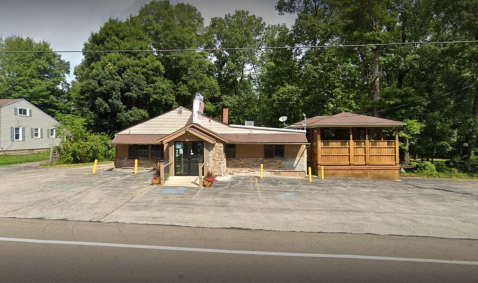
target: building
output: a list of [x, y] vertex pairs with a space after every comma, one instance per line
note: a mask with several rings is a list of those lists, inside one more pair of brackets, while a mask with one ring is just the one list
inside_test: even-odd
[[398, 127], [406, 125], [402, 122], [344, 112], [331, 116], [318, 116], [308, 119], [304, 122], [295, 123], [287, 128], [306, 128], [307, 139], [312, 144], [308, 149], [308, 165], [312, 167], [314, 174], [320, 174], [323, 167], [325, 177], [343, 177], [389, 179], [395, 180], [399, 178], [399, 152]]
[[56, 136], [55, 125], [59, 122], [29, 102], [24, 99], [0, 99], [0, 150], [1, 154], [15, 155], [16, 154], [25, 154], [38, 152], [42, 152], [51, 148], [52, 144], [55, 146], [59, 144], [59, 140]]
[[123, 130], [116, 134], [112, 142], [116, 147], [115, 166], [119, 168], [124, 167], [132, 167], [137, 158], [140, 167], [153, 167], [162, 159], [166, 164], [171, 163], [165, 170], [172, 176], [189, 175], [199, 175], [199, 164], [204, 163], [204, 174], [210, 172], [217, 176], [223, 176], [228, 174], [258, 172], [263, 163], [265, 175], [293, 176], [304, 177], [306, 173], [306, 147], [308, 143], [303, 130], [271, 128], [228, 124], [228, 110], [224, 109], [222, 122], [203, 115], [201, 107], [194, 104], [193, 108], [198, 110], [193, 111], [183, 107], [179, 107], [135, 126]]

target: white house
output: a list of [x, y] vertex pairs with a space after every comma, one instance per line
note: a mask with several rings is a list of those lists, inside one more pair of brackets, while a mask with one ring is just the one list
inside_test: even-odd
[[53, 145], [58, 145], [60, 140], [56, 137], [56, 133], [54, 127], [58, 122], [50, 116], [29, 102], [24, 99], [0, 99], [0, 154], [24, 154], [44, 151], [48, 149]]

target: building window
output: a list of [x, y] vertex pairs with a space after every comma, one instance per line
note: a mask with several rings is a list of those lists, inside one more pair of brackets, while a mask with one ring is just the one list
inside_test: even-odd
[[227, 144], [226, 147], [226, 158], [236, 158], [236, 145], [234, 144]]
[[264, 148], [264, 154], [265, 158], [284, 158], [284, 145], [265, 145]]
[[14, 141], [24, 141], [25, 139], [25, 128], [23, 127], [12, 127], [11, 130], [11, 140]]
[[154, 160], [163, 160], [163, 145], [151, 145], [151, 158]]
[[49, 130], [48, 128], [48, 137], [51, 138], [55, 138], [56, 136], [56, 130], [54, 128], [50, 128]]
[[128, 152], [129, 152], [128, 157], [130, 159], [149, 159], [149, 146], [147, 145], [129, 145]]
[[20, 116], [29, 116], [30, 112], [31, 111], [27, 108], [18, 107], [17, 109], [19, 117]]
[[32, 135], [33, 138], [39, 138], [43, 137], [41, 135], [41, 128], [33, 128], [32, 131], [33, 134]]

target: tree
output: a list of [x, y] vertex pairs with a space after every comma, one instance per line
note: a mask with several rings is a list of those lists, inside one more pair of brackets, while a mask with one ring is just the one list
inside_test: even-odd
[[[69, 62], [62, 60], [60, 55], [52, 51], [49, 43], [45, 41], [37, 42], [30, 38], [23, 38], [19, 36], [11, 36], [4, 39], [0, 38], [0, 80], [0, 98], [22, 98], [27, 100], [41, 109], [50, 115], [54, 116], [60, 113], [70, 113], [73, 107], [67, 93], [69, 85], [66, 81], [66, 76], [69, 72]], [[20, 53], [7, 53], [10, 51], [24, 51]]]

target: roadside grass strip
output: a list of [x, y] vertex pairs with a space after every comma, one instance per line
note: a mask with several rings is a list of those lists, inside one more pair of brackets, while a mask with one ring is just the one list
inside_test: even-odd
[[336, 254], [297, 253], [283, 252], [254, 251], [240, 250], [211, 249], [203, 248], [176, 247], [170, 246], [137, 245], [131, 244], [108, 243], [96, 242], [65, 241], [55, 240], [26, 239], [24, 238], [8, 238], [0, 237], [0, 242], [10, 242], [36, 244], [62, 245], [77, 246], [103, 247], [116, 248], [127, 248], [134, 249], [157, 250], [174, 251], [185, 252], [196, 252], [205, 253], [228, 254], [266, 256], [295, 257], [310, 258], [342, 259], [365, 260], [387, 261], [404, 262], [412, 262], [432, 264], [470, 265], [473, 266], [478, 266], [478, 261], [449, 260], [443, 259], [412, 258], [398, 257], [374, 256], [358, 255]]
[[163, 193], [168, 194], [183, 194], [188, 190], [185, 188], [169, 188], [165, 190], [164, 189]]
[[279, 193], [277, 194], [280, 199], [300, 199], [300, 196], [294, 193]]

